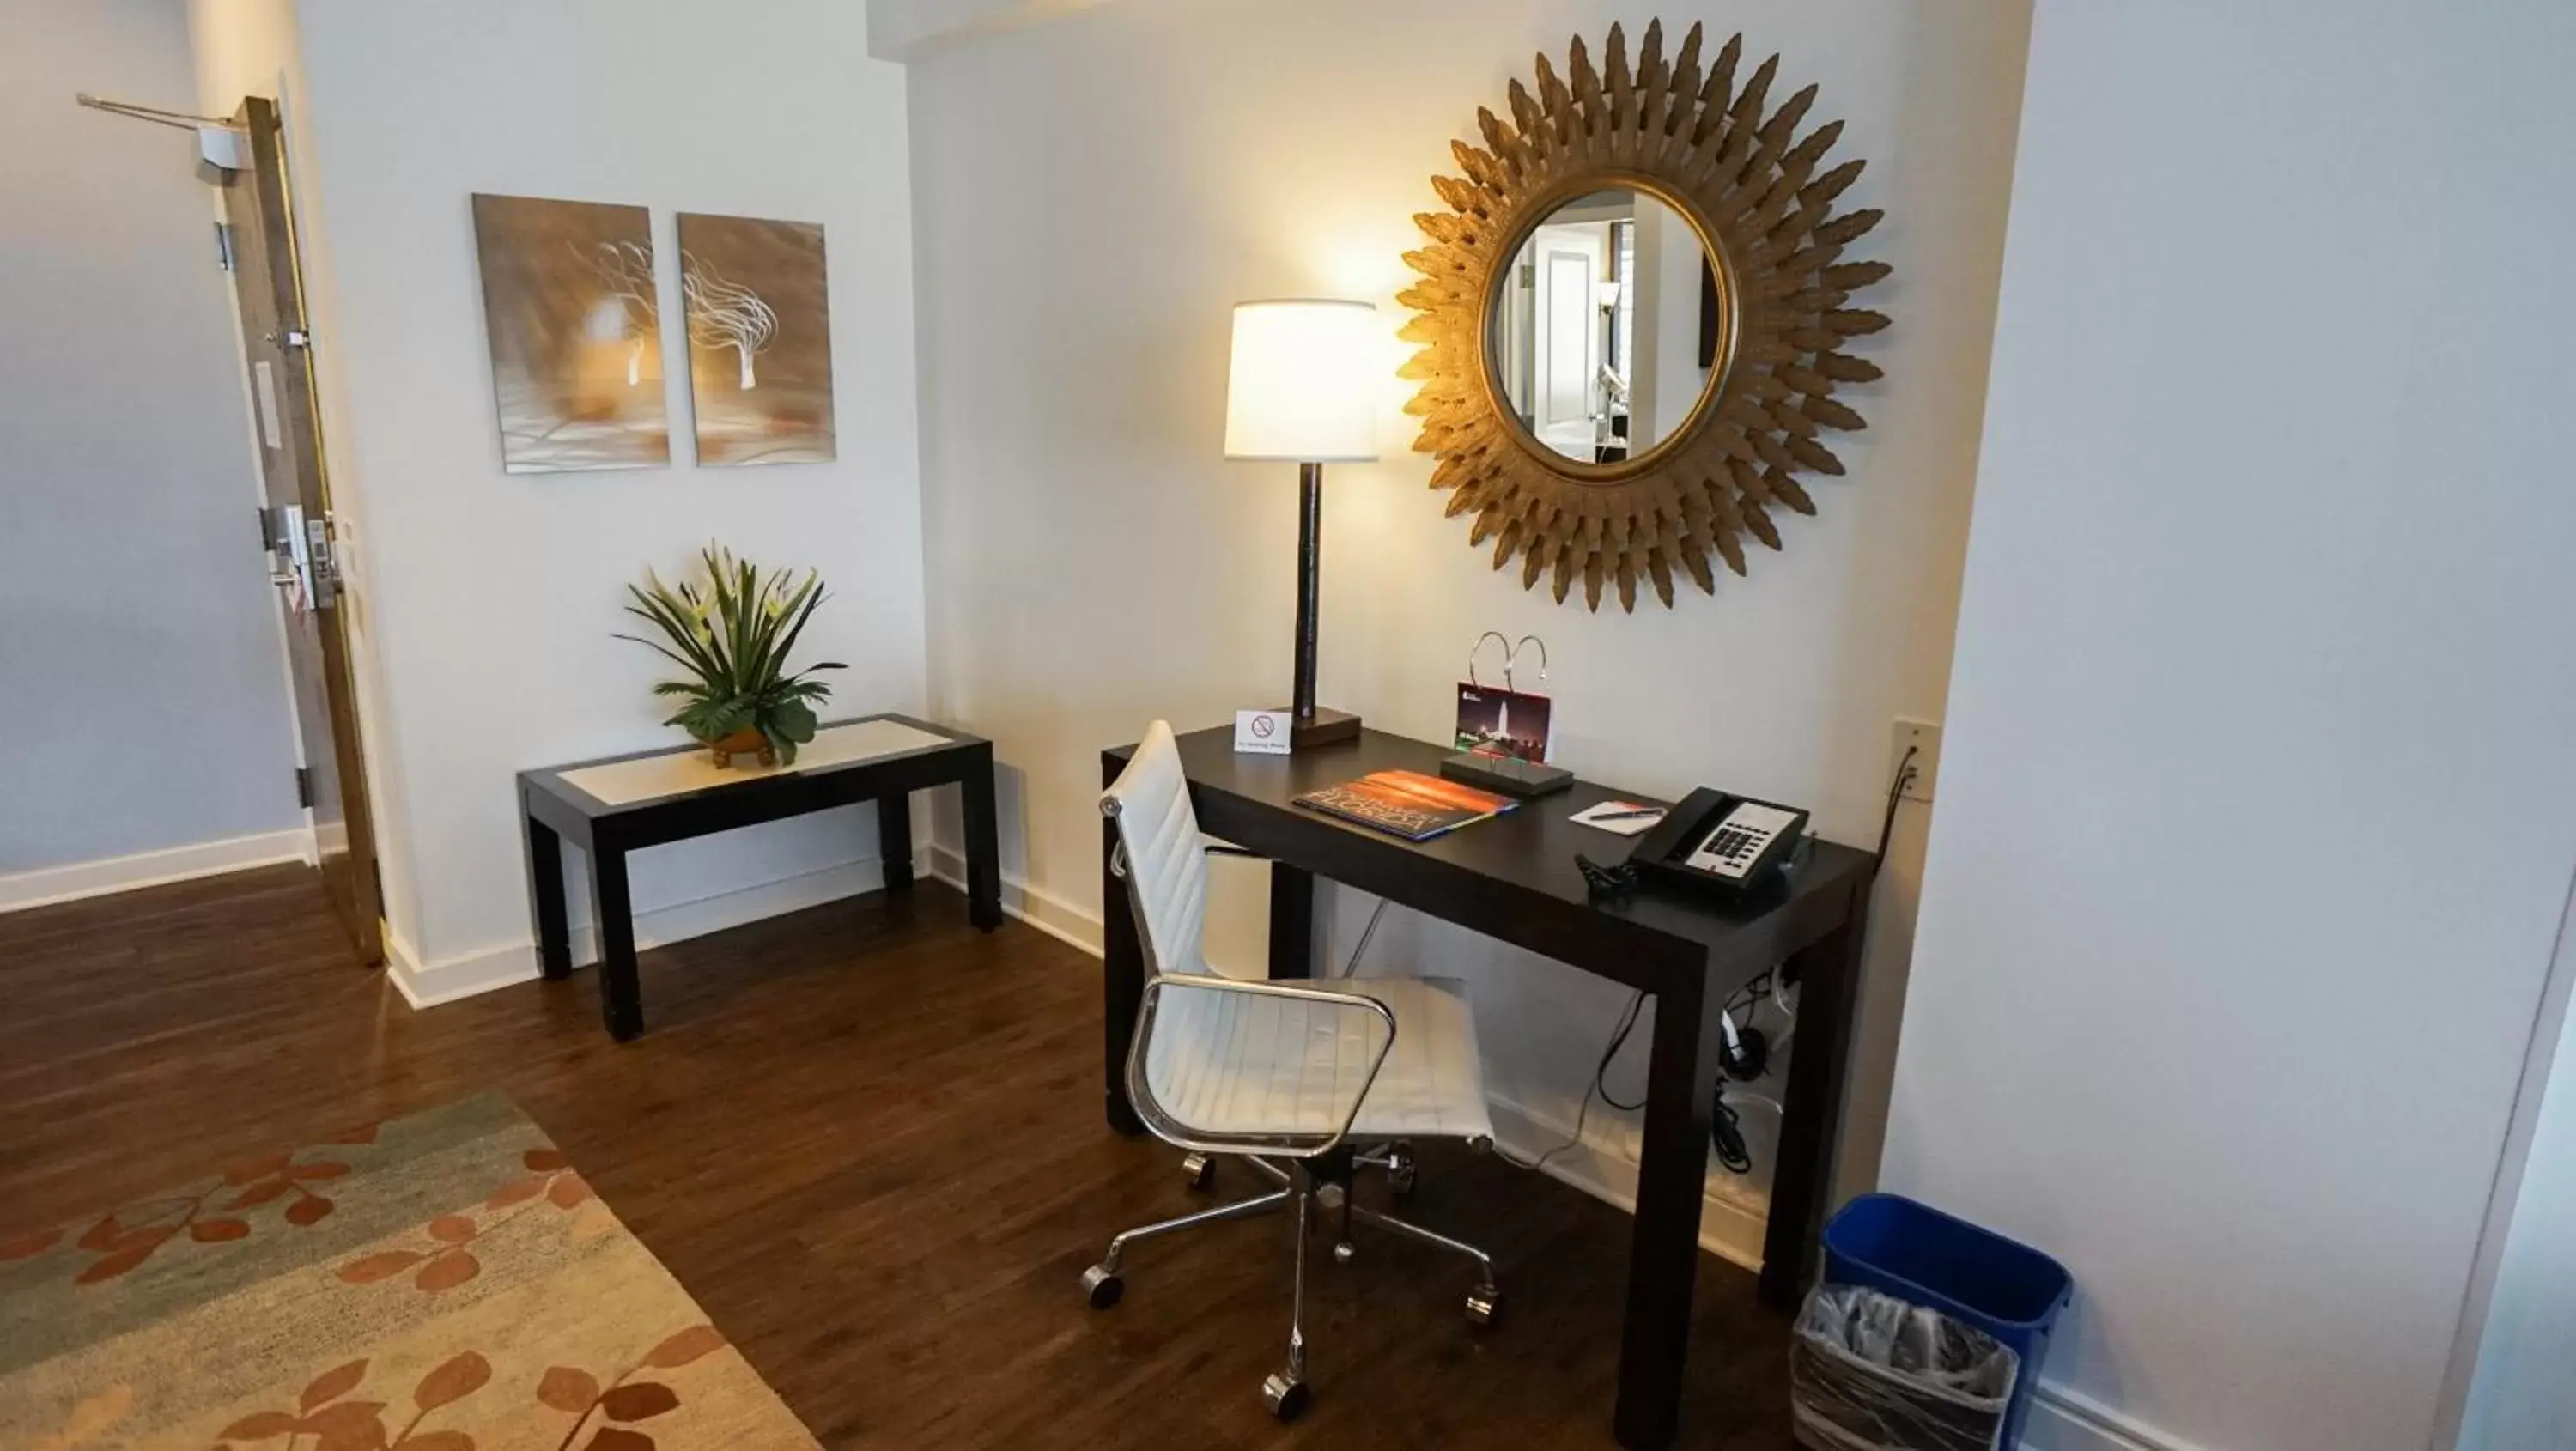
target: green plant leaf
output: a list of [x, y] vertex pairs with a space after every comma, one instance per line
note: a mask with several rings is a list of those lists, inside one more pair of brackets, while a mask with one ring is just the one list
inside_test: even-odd
[[669, 586], [648, 566], [645, 585], [628, 584], [624, 611], [652, 625], [656, 638], [630, 634], [617, 635], [655, 649], [693, 678], [657, 682], [654, 694], [689, 702], [670, 721], [703, 736], [719, 736], [756, 725], [785, 758], [818, 729], [811, 706], [829, 699], [829, 688], [810, 678], [819, 671], [848, 668], [840, 661], [824, 661], [799, 672], [788, 669], [791, 652], [828, 592], [816, 570], [767, 570], [712, 540], [698, 554], [705, 577]]
[[703, 674], [693, 662], [658, 642], [633, 635], [618, 634], [613, 637], [639, 643], [659, 652], [693, 674]]
[[798, 743], [773, 731], [764, 730], [764, 735], [780, 765], [793, 765], [797, 757]]
[[786, 739], [800, 744], [813, 740], [817, 727], [817, 719], [813, 711], [800, 700], [789, 699], [776, 705], [769, 712], [767, 728]]

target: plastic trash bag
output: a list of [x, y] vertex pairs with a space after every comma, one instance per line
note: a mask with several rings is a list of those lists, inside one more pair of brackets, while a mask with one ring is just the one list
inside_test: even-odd
[[1821, 1286], [1808, 1297], [1797, 1324], [1790, 1357], [1795, 1430], [1801, 1444], [1817, 1451], [1995, 1451], [2019, 1370], [2017, 1354], [1987, 1334], [1939, 1312], [1858, 1286]]

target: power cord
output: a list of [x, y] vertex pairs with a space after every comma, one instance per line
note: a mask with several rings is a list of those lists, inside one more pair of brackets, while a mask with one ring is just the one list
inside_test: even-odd
[[1904, 791], [1917, 774], [1913, 763], [1920, 750], [1919, 745], [1909, 745], [1901, 759], [1890, 788], [1873, 867], [1873, 879], [1884, 865], [1892, 835], [1893, 826]]
[[[1719, 1073], [1711, 1121], [1712, 1151], [1729, 1172], [1749, 1175], [1754, 1165], [1735, 1105], [1725, 1094], [1729, 1078], [1750, 1081], [1760, 1078], [1775, 1051], [1793, 1034], [1797, 1015], [1784, 996], [1778, 971], [1766, 970], [1735, 991], [1722, 1006], [1728, 1039]], [[1497, 1148], [1498, 1155], [1519, 1167], [1536, 1170], [1580, 1143], [1592, 1104], [1598, 1100], [1621, 1112], [1637, 1112], [1645, 1102], [1624, 1103], [1607, 1090], [1605, 1075], [1635, 1028], [1645, 993], [1633, 993], [1598, 1060], [1569, 1137], [1526, 1164]], [[1634, 866], [1604, 866], [1578, 853], [1575, 860], [1593, 900], [1617, 899], [1634, 891], [1639, 878]], [[1921, 748], [1909, 744], [1890, 785], [1873, 871], [1883, 866], [1902, 794], [1917, 774], [1914, 762]], [[1748, 1022], [1766, 995], [1790, 1027], [1775, 1043]], [[1739, 1100], [1785, 1114], [1781, 1104], [1762, 1095], [1738, 1094]], [[1745, 1026], [1737, 1027], [1737, 1013], [1745, 1015]]]
[[1531, 1161], [1523, 1162], [1497, 1148], [1496, 1153], [1519, 1168], [1541, 1170], [1549, 1161], [1577, 1146], [1581, 1141], [1590, 1108], [1597, 1098], [1623, 1111], [1634, 1111], [1643, 1104], [1622, 1104], [1606, 1091], [1605, 1074], [1634, 1028], [1645, 996], [1644, 991], [1635, 991], [1632, 995], [1611, 1035], [1580, 1105], [1575, 1123], [1569, 1136]]
[[1753, 1166], [1748, 1143], [1743, 1134], [1735, 1108], [1727, 1101], [1722, 1088], [1713, 1104], [1711, 1127], [1712, 1150], [1723, 1167], [1738, 1175], [1750, 1174]]
[[1640, 881], [1639, 871], [1633, 864], [1621, 863], [1605, 866], [1578, 852], [1573, 859], [1586, 884], [1588, 900], [1595, 903], [1625, 898], [1634, 892]]
[[1386, 898], [1380, 897], [1359, 938], [1343, 967], [1340, 978], [1345, 979], [1352, 977], [1389, 904]]

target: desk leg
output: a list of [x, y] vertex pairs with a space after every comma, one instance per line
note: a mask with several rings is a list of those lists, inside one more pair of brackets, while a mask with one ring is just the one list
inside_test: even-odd
[[595, 844], [589, 854], [592, 880], [593, 916], [598, 935], [604, 1023], [610, 1035], [621, 1042], [635, 1039], [644, 1029], [625, 853], [621, 850]]
[[970, 765], [960, 779], [970, 920], [977, 929], [992, 933], [1002, 924], [997, 816], [993, 765], [988, 752], [979, 763]]
[[1115, 821], [1102, 819], [1102, 911], [1103, 925], [1104, 1095], [1107, 1123], [1118, 1132], [1132, 1137], [1146, 1132], [1126, 1092], [1125, 1067], [1143, 995], [1144, 969], [1142, 950], [1123, 879], [1112, 869], [1119, 847]]
[[1851, 916], [1837, 929], [1792, 960], [1798, 987], [1798, 1025], [1784, 1097], [1784, 1121], [1775, 1174], [1759, 1289], [1761, 1302], [1782, 1314], [1794, 1314], [1815, 1266], [1835, 1163], [1868, 905], [1867, 889], [1856, 890]]
[[569, 978], [572, 968], [560, 836], [555, 830], [522, 811], [534, 933], [543, 977], [547, 979]]
[[1720, 1004], [1703, 990], [1704, 968], [1697, 965], [1673, 975], [1682, 985], [1657, 994], [1635, 1218], [1633, 1223], [1614, 1430], [1618, 1443], [1632, 1451], [1658, 1451], [1672, 1442], [1677, 1429], [1699, 1255], [1698, 1237], [1709, 1150]]
[[877, 800], [876, 809], [884, 888], [891, 893], [908, 893], [914, 882], [913, 828], [909, 793], [896, 793]]
[[1274, 980], [1300, 980], [1314, 977], [1314, 918], [1316, 894], [1313, 873], [1285, 863], [1272, 863], [1269, 908], [1269, 977]]

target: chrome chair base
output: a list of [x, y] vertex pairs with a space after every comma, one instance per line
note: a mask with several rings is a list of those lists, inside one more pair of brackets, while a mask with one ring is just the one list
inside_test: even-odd
[[[1350, 1155], [1339, 1164], [1318, 1168], [1302, 1160], [1287, 1169], [1255, 1155], [1242, 1161], [1279, 1188], [1254, 1197], [1127, 1230], [1113, 1237], [1102, 1259], [1080, 1276], [1092, 1308], [1106, 1310], [1121, 1302], [1124, 1286], [1120, 1268], [1126, 1248], [1135, 1242], [1206, 1225], [1259, 1216], [1285, 1206], [1296, 1221], [1291, 1320], [1285, 1367], [1262, 1382], [1263, 1405], [1280, 1421], [1292, 1421], [1307, 1410], [1313, 1397], [1305, 1378], [1304, 1309], [1307, 1249], [1315, 1209], [1339, 1213], [1342, 1222], [1332, 1250], [1335, 1262], [1347, 1264], [1358, 1255], [1349, 1230], [1355, 1221], [1472, 1259], [1478, 1281], [1465, 1297], [1464, 1318], [1479, 1329], [1493, 1325], [1503, 1301], [1490, 1255], [1474, 1245], [1352, 1202], [1348, 1180], [1361, 1165], [1386, 1168], [1392, 1189], [1401, 1170], [1405, 1195], [1413, 1188], [1412, 1146], [1400, 1142]], [[1213, 1184], [1214, 1162], [1207, 1154], [1193, 1152], [1183, 1161], [1185, 1180], [1196, 1190]]]

